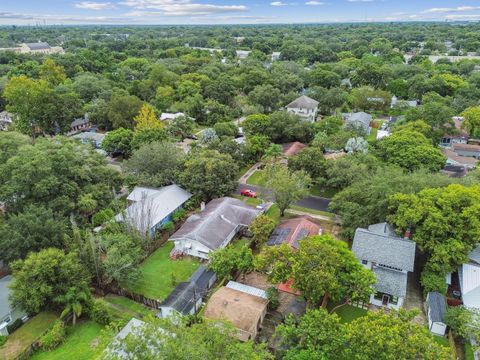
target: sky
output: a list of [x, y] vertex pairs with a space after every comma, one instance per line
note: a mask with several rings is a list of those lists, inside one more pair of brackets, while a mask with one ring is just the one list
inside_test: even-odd
[[240, 24], [275, 23], [311, 23], [412, 21], [449, 21], [480, 20], [480, 0], [296, 0], [112, 0], [108, 1], [100, 0], [83, 1], [69, 0], [0, 0], [0, 25], [27, 25], [44, 24], [49, 25], [70, 24]]

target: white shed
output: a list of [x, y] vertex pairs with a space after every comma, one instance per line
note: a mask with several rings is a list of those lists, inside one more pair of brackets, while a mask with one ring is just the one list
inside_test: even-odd
[[437, 292], [428, 292], [426, 302], [426, 306], [429, 328], [430, 332], [436, 335], [443, 336], [445, 335], [446, 328], [447, 326], [444, 321], [447, 306], [445, 296]]

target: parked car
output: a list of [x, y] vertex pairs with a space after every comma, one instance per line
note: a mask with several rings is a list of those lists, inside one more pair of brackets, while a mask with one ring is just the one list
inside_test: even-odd
[[252, 191], [254, 190], [246, 189], [241, 189], [240, 194], [244, 196], [249, 197], [256, 198], [257, 196], [256, 192]]

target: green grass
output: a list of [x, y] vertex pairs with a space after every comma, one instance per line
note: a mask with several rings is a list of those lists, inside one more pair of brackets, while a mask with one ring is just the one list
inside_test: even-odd
[[5, 360], [15, 359], [20, 354], [24, 351], [39, 337], [48, 330], [57, 318], [56, 314], [48, 312], [42, 312], [32, 318], [9, 336], [6, 343], [0, 349], [0, 359]]
[[239, 249], [243, 247], [244, 245], [248, 245], [250, 242], [250, 240], [246, 238], [240, 238], [242, 239], [237, 239], [232, 242], [231, 242], [229, 246], [233, 247], [237, 249]]
[[378, 134], [378, 129], [376, 128], [372, 128], [370, 133], [367, 138], [367, 141], [371, 142], [372, 141], [376, 140], [377, 132]]
[[433, 338], [435, 342], [439, 344], [448, 348], [450, 348], [450, 344], [447, 338], [446, 337], [438, 336], [434, 335]]
[[468, 360], [474, 360], [474, 355], [472, 347], [470, 343], [470, 342], [467, 341], [465, 344], [465, 359]]
[[300, 206], [294, 205], [292, 205], [288, 208], [290, 209], [298, 211], [300, 211], [316, 215], [319, 215], [333, 218], [335, 216], [333, 213], [317, 210], [306, 208]]
[[237, 178], [239, 179], [254, 165], [252, 164], [248, 164], [240, 168], [238, 173]]
[[141, 318], [155, 313], [154, 311], [149, 309], [141, 304], [138, 303], [125, 297], [120, 296], [112, 294], [108, 294], [104, 299], [107, 303], [114, 318], [129, 321], [132, 317]]
[[263, 201], [258, 198], [247, 198], [246, 203], [254, 207], [255, 207], [262, 203]]
[[280, 210], [277, 204], [274, 204], [266, 211], [265, 215], [269, 217], [278, 222], [279, 221], [281, 216], [280, 211]]
[[198, 260], [193, 258], [187, 258], [176, 260], [170, 260], [169, 255], [174, 246], [174, 242], [168, 242], [156, 251], [144, 261], [140, 268], [141, 276], [135, 281], [127, 284], [127, 288], [132, 291], [153, 299], [164, 300], [174, 288], [173, 279], [177, 283], [187, 280], [193, 274], [200, 264]]
[[78, 323], [75, 327], [69, 327], [67, 330], [67, 339], [57, 348], [50, 351], [43, 351], [35, 353], [31, 359], [36, 360], [64, 360], [68, 359], [83, 360], [93, 359], [100, 355], [107, 344], [107, 339], [103, 339], [99, 338], [104, 327], [93, 321], [90, 320]]
[[[339, 307], [335, 312], [340, 318], [340, 322], [343, 323], [348, 323], [358, 318], [366, 315], [368, 311], [351, 305], [346, 305]], [[329, 311], [335, 306], [335, 304], [329, 303], [328, 307]]]
[[313, 186], [310, 190], [310, 194], [316, 196], [322, 197], [330, 199], [334, 197], [333, 196], [339, 192], [339, 190], [337, 189], [328, 188], [326, 189], [321, 189], [321, 188], [317, 186]]
[[256, 170], [247, 180], [247, 184], [260, 186], [264, 186], [265, 188], [267, 180], [265, 174], [263, 170]]

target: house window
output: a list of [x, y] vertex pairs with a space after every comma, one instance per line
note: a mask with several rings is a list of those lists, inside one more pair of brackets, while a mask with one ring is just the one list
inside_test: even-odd
[[380, 300], [381, 301], [384, 294], [380, 292], [376, 292], [374, 295], [374, 299], [376, 300]]
[[399, 304], [398, 303], [398, 297], [394, 296], [393, 295], [390, 299], [389, 303], [395, 305]]
[[368, 263], [368, 261], [366, 260], [362, 260], [362, 264], [365, 265], [369, 264]]

